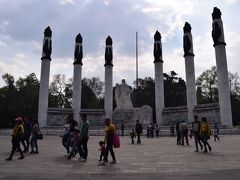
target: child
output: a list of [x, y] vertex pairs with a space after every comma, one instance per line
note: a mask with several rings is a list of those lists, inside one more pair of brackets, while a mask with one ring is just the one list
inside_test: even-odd
[[132, 131], [130, 133], [130, 137], [132, 141], [132, 144], [134, 144], [134, 139], [136, 136], [134, 129], [132, 129]]
[[77, 150], [79, 143], [80, 140], [79, 131], [78, 129], [74, 129], [73, 132], [73, 145], [70, 153], [68, 157], [66, 158], [70, 160], [71, 158], [75, 156], [75, 155], [78, 150]]
[[99, 144], [100, 148], [98, 149], [100, 152], [100, 159], [97, 161], [101, 162], [103, 160], [105, 153], [106, 148], [105, 150], [105, 145], [104, 141], [99, 141]]
[[218, 137], [219, 131], [218, 125], [219, 124], [215, 123], [214, 128], [214, 140], [215, 142], [217, 138], [219, 142], [220, 138]]

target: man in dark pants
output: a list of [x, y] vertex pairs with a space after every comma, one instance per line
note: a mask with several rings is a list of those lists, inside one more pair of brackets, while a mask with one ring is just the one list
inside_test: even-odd
[[124, 133], [125, 127], [123, 122], [121, 125], [121, 135], [124, 136]]
[[194, 122], [192, 122], [192, 128], [191, 130], [194, 137], [196, 149], [195, 152], [199, 152], [198, 145], [199, 144], [202, 151], [203, 147], [203, 146], [201, 142], [200, 133], [200, 127], [201, 123], [202, 122], [198, 121], [198, 117], [196, 114], [194, 117]]
[[89, 138], [88, 134], [89, 126], [89, 122], [87, 120], [87, 115], [83, 113], [83, 114], [79, 115], [81, 116], [82, 123], [81, 121], [80, 128], [80, 140], [78, 149], [79, 151], [80, 156], [79, 161], [82, 162], [86, 162], [88, 154], [88, 152], [87, 143]]
[[25, 153], [29, 151], [29, 145], [30, 139], [32, 128], [32, 124], [29, 120], [28, 117], [24, 117], [24, 141], [26, 141], [26, 147], [23, 152]]
[[143, 128], [142, 130], [142, 124], [138, 122], [140, 121], [138, 120], [136, 120], [135, 131], [135, 132], [137, 136], [137, 144], [141, 144], [141, 140], [140, 137], [142, 133]]

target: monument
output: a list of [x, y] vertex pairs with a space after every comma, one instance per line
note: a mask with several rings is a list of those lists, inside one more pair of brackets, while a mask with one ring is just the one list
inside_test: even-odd
[[185, 63], [186, 81], [187, 98], [187, 102], [188, 122], [189, 123], [193, 121], [194, 113], [193, 114], [194, 106], [198, 105], [197, 104], [196, 93], [195, 76], [194, 59], [193, 48], [193, 44], [191, 30], [191, 25], [187, 22], [186, 22], [183, 28], [184, 33], [183, 38], [183, 43], [184, 53]]
[[[115, 124], [119, 124], [123, 123], [127, 125], [134, 125], [136, 120], [139, 120], [143, 125], [152, 122], [152, 107], [145, 105], [139, 108], [134, 108], [130, 99], [132, 90], [132, 88], [126, 84], [125, 80], [122, 80], [121, 84], [116, 84], [115, 96], [117, 107], [113, 112], [113, 67], [112, 40], [109, 35], [106, 40], [105, 57], [105, 86], [104, 109], [99, 110], [87, 109], [81, 109], [81, 87], [82, 65], [82, 38], [80, 34], [77, 34], [74, 55], [73, 99], [73, 108], [66, 109], [56, 108], [48, 108], [48, 101], [49, 81], [50, 67], [52, 48], [52, 42], [51, 38], [52, 34], [50, 27], [46, 27], [44, 34], [42, 56], [39, 96], [38, 119], [40, 127], [45, 127], [48, 125], [63, 125], [63, 120], [65, 116], [73, 113], [76, 120], [79, 121], [79, 111], [88, 113], [92, 119], [96, 120], [95, 126], [103, 125], [104, 118], [111, 118]], [[175, 121], [181, 117], [181, 119], [186, 119], [190, 122], [194, 114], [207, 117], [209, 119], [220, 120], [222, 126], [228, 128], [232, 128], [232, 120], [230, 94], [230, 90], [228, 80], [228, 73], [224, 34], [223, 25], [221, 18], [221, 13], [219, 9], [215, 7], [212, 14], [212, 36], [214, 44], [216, 59], [218, 83], [219, 104], [209, 105], [197, 105], [196, 98], [194, 61], [193, 44], [192, 40], [191, 27], [189, 23], [185, 23], [184, 29], [183, 42], [186, 74], [187, 94], [187, 107], [176, 107], [164, 108], [164, 94], [163, 69], [161, 34], [157, 30], [154, 36], [154, 50], [153, 50], [155, 69], [155, 94], [156, 116], [156, 124], [167, 125], [171, 122]]]
[[112, 84], [113, 80], [113, 68], [112, 59], [113, 61], [112, 43], [113, 43], [111, 38], [109, 35], [106, 40], [105, 57], [105, 87], [104, 102], [105, 118], [109, 118], [112, 119], [113, 101], [113, 88]]
[[73, 91], [72, 102], [72, 106], [74, 118], [77, 122], [80, 122], [80, 118], [81, 102], [81, 91], [82, 69], [82, 60], [83, 56], [82, 47], [82, 38], [80, 34], [79, 33], [76, 37], [75, 42], [74, 61], [73, 65], [74, 65], [73, 84]]
[[41, 67], [40, 84], [39, 93], [39, 97], [38, 116], [38, 120], [40, 127], [46, 127], [47, 125], [47, 121], [48, 103], [49, 83], [50, 66], [52, 49], [52, 39], [51, 41], [52, 32], [49, 26], [45, 29], [44, 33], [43, 46], [42, 52], [42, 56], [41, 61], [42, 59]]
[[164, 106], [164, 91], [163, 72], [163, 67], [162, 52], [161, 35], [157, 30], [154, 36], [154, 48], [153, 52], [154, 56], [155, 74], [155, 97], [156, 115], [156, 124], [160, 124], [161, 125], [163, 124], [162, 113]]
[[122, 79], [122, 84], [116, 84], [115, 93], [115, 97], [117, 108], [115, 109], [119, 109], [121, 110], [125, 109], [128, 110], [133, 109], [133, 107], [130, 97], [131, 91], [132, 93], [132, 88], [126, 84], [126, 83], [125, 79]]
[[227, 61], [225, 45], [226, 46], [224, 35], [223, 23], [221, 17], [221, 10], [216, 7], [215, 6], [212, 15], [212, 21], [213, 19], [212, 26], [212, 39], [213, 37], [215, 51], [216, 61], [218, 83], [218, 93], [219, 101], [220, 113], [220, 117], [221, 125], [226, 127], [228, 128], [232, 128], [232, 115], [231, 108], [230, 91], [228, 77], [228, 72]]
[[134, 126], [136, 122], [136, 120], [139, 120], [143, 125], [147, 125], [151, 123], [149, 122], [152, 122], [152, 109], [149, 105], [145, 105], [139, 108], [134, 108], [132, 104], [131, 97], [132, 90], [131, 86], [127, 85], [125, 79], [122, 79], [122, 80], [121, 84], [116, 84], [115, 91], [115, 98], [117, 107], [115, 109], [113, 113], [113, 122], [119, 126], [122, 122], [123, 123], [129, 128]]

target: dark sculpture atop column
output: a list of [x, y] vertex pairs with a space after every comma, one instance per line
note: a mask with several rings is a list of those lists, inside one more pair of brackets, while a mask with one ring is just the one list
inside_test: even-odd
[[44, 34], [43, 46], [42, 57], [41, 59], [47, 59], [51, 60], [52, 46], [52, 39], [51, 41], [52, 32], [49, 26], [45, 29]]
[[187, 22], [185, 22], [185, 24], [183, 28], [184, 33], [183, 40], [184, 56], [184, 57], [187, 56], [194, 56], [193, 51], [192, 41], [191, 30], [191, 25]]
[[106, 40], [105, 56], [105, 65], [104, 66], [108, 65], [113, 66], [112, 61], [113, 57], [112, 50], [112, 43], [113, 43], [111, 38], [109, 35]]
[[212, 28], [213, 28], [212, 31], [212, 36], [214, 43], [213, 47], [214, 46], [221, 44], [226, 45], [224, 38], [223, 31], [223, 26], [221, 18], [221, 13], [220, 9], [219, 9], [216, 7], [215, 6], [212, 14], [212, 21], [213, 19]]
[[82, 44], [82, 37], [80, 33], [76, 36], [75, 40], [76, 44], [75, 46], [74, 57], [74, 63], [72, 64], [78, 64], [83, 65], [82, 62], [83, 55]]
[[155, 61], [154, 59], [154, 63], [159, 62], [163, 62], [162, 59], [162, 50], [161, 39], [161, 35], [157, 30], [154, 36], [154, 50], [153, 52]]

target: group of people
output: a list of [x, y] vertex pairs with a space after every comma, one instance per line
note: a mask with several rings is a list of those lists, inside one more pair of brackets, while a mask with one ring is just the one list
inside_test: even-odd
[[85, 114], [81, 114], [81, 121], [80, 126], [79, 126], [77, 121], [74, 120], [73, 115], [69, 115], [67, 118], [67, 121], [65, 125], [64, 126], [64, 130], [62, 138], [62, 144], [65, 148], [67, 152], [66, 158], [70, 160], [73, 156], [74, 157], [78, 152], [80, 156], [78, 161], [85, 162], [87, 161], [88, 152], [88, 148], [87, 145], [89, 137], [88, 134], [89, 126], [89, 122], [87, 119], [87, 115]]
[[[88, 146], [87, 146], [89, 138], [88, 132], [89, 130], [89, 122], [87, 119], [87, 115], [83, 113], [79, 116], [81, 116], [81, 121], [80, 125], [75, 121], [72, 115], [68, 115], [67, 122], [64, 126], [64, 132], [62, 138], [62, 143], [65, 148], [66, 148], [67, 154], [66, 159], [70, 159], [76, 155], [78, 152], [80, 156], [79, 159], [80, 162], [85, 162], [87, 161], [88, 153]], [[114, 137], [116, 134], [116, 127], [112, 124], [110, 119], [105, 119], [105, 130], [104, 128], [105, 135], [104, 140], [99, 142], [100, 149], [99, 147], [100, 154], [99, 165], [105, 165], [108, 161], [108, 155], [110, 151], [110, 153], [112, 157], [112, 162], [109, 163], [115, 164], [116, 163], [116, 159], [115, 154], [113, 148], [114, 141]]]
[[141, 134], [143, 133], [143, 129], [142, 125], [139, 121], [138, 119], [136, 122], [135, 129], [132, 129], [132, 130], [129, 135], [131, 139], [131, 143], [134, 144], [135, 142], [134, 140], [136, 136], [137, 138], [137, 144], [141, 144]]
[[[210, 138], [211, 133], [211, 129], [210, 125], [207, 120], [206, 117], [202, 117], [201, 121], [198, 120], [198, 116], [196, 114], [194, 117], [194, 121], [192, 122], [190, 131], [189, 130], [189, 127], [187, 122], [183, 120], [184, 121], [179, 122], [176, 124], [177, 140], [177, 144], [180, 145], [184, 145], [185, 141], [187, 145], [189, 145], [188, 136], [189, 132], [190, 132], [190, 136], [191, 138], [192, 136], [194, 137], [195, 145], [196, 149], [195, 152], [199, 152], [199, 145], [201, 149], [205, 153], [212, 151], [212, 147], [210, 145], [208, 141]], [[214, 138], [216, 142], [216, 138], [217, 139], [219, 140], [218, 133], [219, 130], [217, 124], [215, 124], [214, 129]]]
[[[39, 131], [39, 126], [37, 121], [30, 121], [27, 116], [23, 118], [21, 117], [17, 117], [14, 122], [14, 126], [12, 130], [11, 137], [12, 135], [11, 143], [12, 141], [12, 147], [10, 156], [5, 160], [9, 161], [12, 160], [14, 154], [17, 150], [20, 154], [20, 157], [17, 159], [23, 159], [25, 158], [24, 153], [30, 152], [29, 151], [29, 146], [30, 144], [31, 148], [30, 154], [37, 154], [39, 153], [38, 148], [37, 138]], [[21, 143], [24, 149], [22, 151], [21, 145], [20, 145]]]

